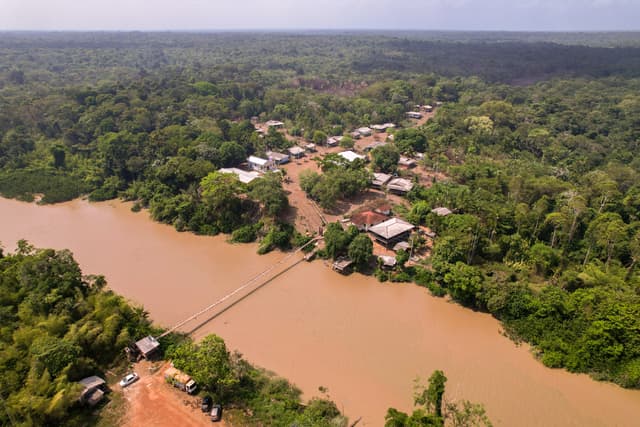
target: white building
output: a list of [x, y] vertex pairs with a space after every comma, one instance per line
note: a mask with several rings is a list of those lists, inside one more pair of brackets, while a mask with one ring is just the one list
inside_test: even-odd
[[225, 173], [232, 173], [236, 175], [241, 182], [247, 184], [261, 176], [260, 172], [254, 171], [246, 171], [236, 168], [221, 168], [218, 172]]
[[361, 155], [349, 150], [338, 153], [338, 155], [350, 162], [352, 162], [356, 160], [356, 159], [360, 159], [364, 160], [367, 158], [363, 155]]
[[251, 155], [247, 160], [250, 168], [256, 171], [263, 172], [269, 171], [269, 170], [273, 169], [274, 165], [272, 161], [255, 156]]

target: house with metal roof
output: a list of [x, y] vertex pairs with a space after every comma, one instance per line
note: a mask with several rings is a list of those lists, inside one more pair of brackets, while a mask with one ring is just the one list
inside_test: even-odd
[[268, 171], [273, 168], [273, 162], [267, 159], [264, 159], [253, 155], [248, 157], [247, 161], [250, 168], [256, 171], [264, 172]]
[[361, 155], [349, 150], [338, 153], [339, 156], [350, 162], [352, 162], [356, 160], [357, 159], [365, 160], [367, 158], [363, 155]]
[[221, 168], [218, 172], [225, 173], [231, 173], [236, 175], [241, 182], [247, 184], [260, 177], [262, 175], [256, 171], [246, 171], [241, 169], [235, 168]]
[[434, 213], [439, 216], [447, 216], [453, 213], [451, 210], [445, 207], [438, 207], [433, 209], [432, 208], [431, 212]]
[[90, 406], [94, 406], [101, 401], [104, 396], [106, 389], [106, 381], [98, 376], [91, 376], [78, 381], [84, 387], [79, 398], [80, 402], [84, 403]]
[[362, 136], [370, 136], [372, 133], [372, 129], [368, 127], [362, 127], [357, 129], [358, 133]]
[[267, 127], [269, 127], [280, 128], [284, 126], [284, 123], [280, 121], [274, 120], [270, 120], [265, 123]]
[[154, 355], [160, 348], [160, 344], [157, 339], [151, 336], [147, 336], [136, 342], [135, 345], [136, 348], [144, 358], [148, 358]]
[[414, 185], [411, 181], [404, 178], [394, 178], [388, 182], [387, 187], [389, 191], [394, 193], [403, 195], [412, 190]]
[[273, 162], [273, 164], [278, 165], [287, 164], [290, 160], [290, 159], [289, 155], [282, 153], [273, 151], [270, 151], [266, 152], [266, 156], [267, 155], [269, 160]]
[[305, 149], [301, 148], [303, 147], [296, 146], [294, 146], [288, 149], [289, 154], [292, 156], [292, 157], [297, 159], [304, 156], [305, 154]]
[[381, 188], [391, 180], [392, 176], [388, 174], [382, 173], [373, 173], [373, 179], [371, 183], [372, 187], [377, 188]]
[[374, 238], [382, 244], [388, 247], [392, 247], [398, 242], [407, 240], [410, 236], [411, 232], [416, 227], [412, 224], [399, 218], [391, 218], [391, 219], [371, 227], [367, 230], [372, 234]]
[[398, 163], [401, 167], [402, 166], [409, 168], [414, 168], [417, 164], [416, 160], [413, 159], [405, 156], [400, 156]]

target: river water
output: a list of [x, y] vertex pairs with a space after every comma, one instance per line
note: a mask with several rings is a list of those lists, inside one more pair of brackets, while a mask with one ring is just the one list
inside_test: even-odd
[[[419, 376], [426, 380], [433, 370], [442, 369], [447, 376], [447, 399], [461, 398], [483, 403], [495, 426], [640, 426], [640, 391], [624, 390], [614, 385], [592, 381], [589, 377], [546, 368], [534, 359], [527, 346], [518, 346], [500, 334], [500, 324], [489, 315], [477, 313], [433, 296], [415, 285], [385, 284], [356, 274], [346, 277], [332, 272], [323, 262], [301, 263], [194, 332], [197, 338], [213, 331], [225, 339], [230, 349], [240, 350], [249, 361], [279, 373], [299, 386], [307, 397], [323, 394], [317, 388], [326, 387], [327, 393], [352, 420], [363, 417], [359, 425], [381, 426], [388, 406], [411, 411], [413, 379]], [[169, 327], [218, 299], [284, 257], [280, 252], [258, 257], [255, 245], [230, 245], [221, 237], [203, 237], [174, 231], [171, 227], [150, 221], [146, 212], [132, 213], [129, 204], [114, 201], [91, 204], [80, 200], [52, 206], [40, 206], [0, 198], [0, 239], [6, 250], [13, 250], [18, 239], [25, 238], [38, 247], [70, 248], [86, 274], [105, 274], [110, 288], [147, 308], [153, 321]]]

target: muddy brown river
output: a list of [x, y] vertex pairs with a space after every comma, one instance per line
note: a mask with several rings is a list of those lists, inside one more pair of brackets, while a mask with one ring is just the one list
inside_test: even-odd
[[[411, 409], [413, 378], [427, 378], [434, 369], [443, 369], [447, 376], [447, 399], [463, 398], [483, 403], [495, 426], [640, 426], [640, 391], [623, 390], [615, 385], [593, 381], [589, 377], [546, 368], [534, 359], [527, 346], [518, 346], [500, 334], [500, 324], [487, 314], [477, 313], [429, 295], [426, 290], [413, 285], [380, 284], [374, 279], [356, 275], [345, 277], [335, 273], [319, 261], [301, 263], [197, 330], [196, 337], [213, 332], [223, 337], [230, 348], [239, 350], [252, 362], [276, 372], [298, 385], [308, 397], [321, 394], [317, 387], [326, 386], [328, 394], [352, 420], [362, 417], [360, 425], [381, 426], [388, 406], [407, 411]], [[24, 238], [39, 247], [70, 248], [86, 274], [105, 274], [111, 288], [135, 302], [144, 305], [155, 322], [165, 326], [173, 325], [234, 289], [285, 256], [279, 252], [258, 257], [255, 245], [229, 245], [223, 237], [202, 237], [177, 232], [170, 227], [152, 222], [146, 212], [132, 213], [128, 204], [118, 202], [90, 203], [81, 200], [52, 206], [40, 206], [0, 198], [0, 239], [6, 250], [14, 250], [16, 240]]]

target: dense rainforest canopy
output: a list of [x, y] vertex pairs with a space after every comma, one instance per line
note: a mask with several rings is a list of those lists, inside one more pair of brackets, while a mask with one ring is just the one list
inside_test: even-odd
[[[424, 152], [422, 166], [449, 176], [428, 187], [416, 186], [408, 196], [411, 206], [403, 214], [410, 222], [430, 226], [437, 234], [431, 257], [425, 265], [405, 267], [394, 277], [414, 281], [476, 309], [487, 310], [503, 321], [509, 333], [534, 345], [545, 365], [590, 373], [628, 387], [640, 388], [640, 184], [640, 47], [640, 39], [631, 34], [582, 35], [433, 33], [185, 34], [14, 34], [0, 36], [0, 193], [27, 199], [43, 193], [43, 202], [55, 202], [86, 194], [94, 201], [122, 196], [150, 209], [155, 219], [201, 234], [231, 233], [238, 242], [262, 237], [262, 252], [275, 247], [287, 248], [300, 239], [286, 221], [287, 199], [277, 175], [245, 185], [215, 170], [239, 165], [248, 155], [286, 149], [292, 143], [275, 130], [259, 138], [250, 118], [283, 120], [290, 134], [312, 141], [374, 123], [404, 123], [404, 114], [419, 104], [442, 102], [434, 118], [421, 127], [396, 131], [393, 150], [376, 152], [379, 169], [393, 171], [387, 156]], [[305, 177], [304, 184], [313, 198], [330, 201], [358, 193], [367, 177], [360, 168], [344, 167]], [[430, 210], [443, 205], [454, 214], [440, 218]]]

